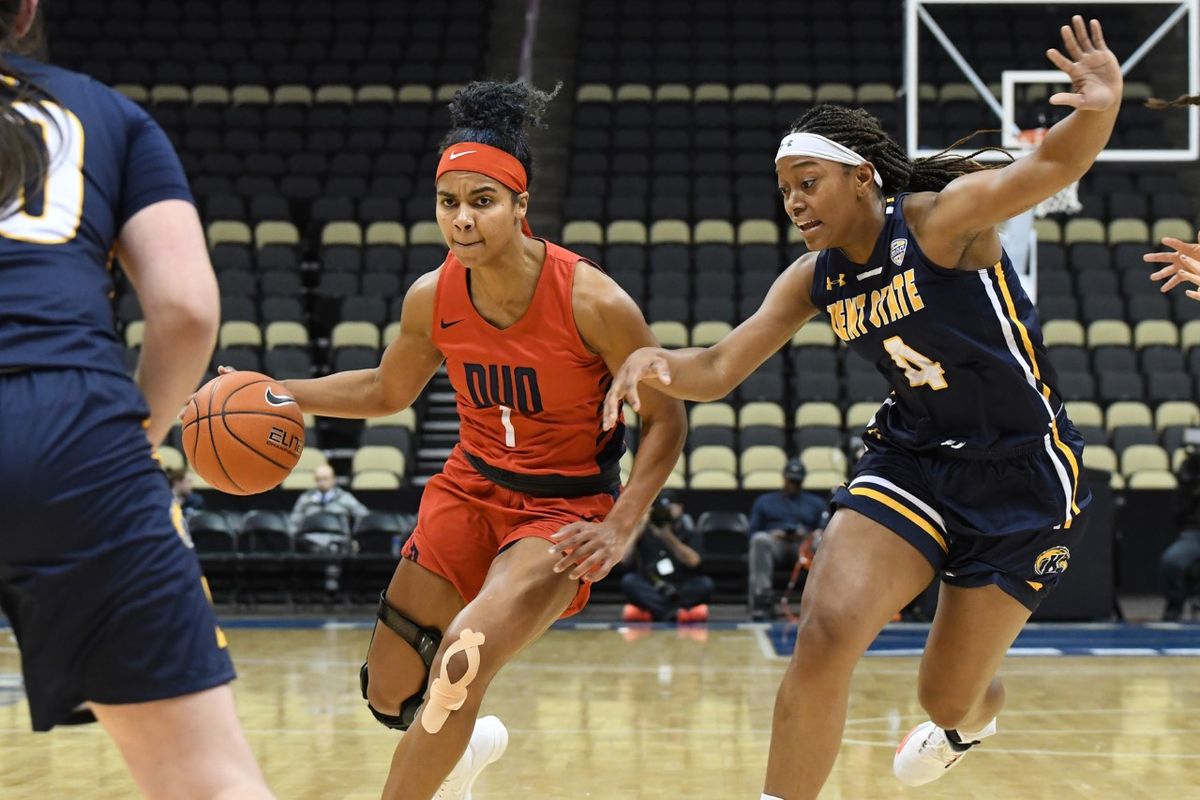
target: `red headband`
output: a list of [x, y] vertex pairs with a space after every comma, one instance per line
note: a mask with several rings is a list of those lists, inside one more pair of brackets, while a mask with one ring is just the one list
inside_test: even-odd
[[[446, 173], [452, 171], [464, 171], [475, 172], [495, 179], [514, 192], [523, 193], [527, 190], [527, 173], [520, 161], [510, 154], [495, 147], [480, 143], [467, 141], [457, 143], [447, 148], [443, 153], [437, 168], [435, 180], [439, 179]], [[532, 232], [527, 220], [522, 220], [522, 230], [525, 235], [532, 237]]]

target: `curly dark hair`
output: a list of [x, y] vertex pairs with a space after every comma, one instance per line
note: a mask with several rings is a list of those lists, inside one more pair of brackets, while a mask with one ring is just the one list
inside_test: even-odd
[[452, 145], [465, 141], [479, 142], [502, 150], [517, 158], [525, 168], [530, 184], [533, 179], [533, 160], [528, 141], [528, 130], [535, 127], [546, 128], [542, 120], [547, 103], [557, 95], [562, 84], [558, 83], [552, 92], [541, 91], [521, 81], [506, 83], [494, 81], [475, 81], [460, 89], [454, 96], [449, 105], [451, 128], [440, 144], [439, 154]]
[[854, 151], [874, 165], [882, 180], [884, 194], [904, 192], [939, 191], [951, 181], [964, 174], [996, 167], [975, 161], [975, 155], [990, 150], [1009, 154], [1001, 148], [984, 147], [967, 156], [951, 155], [951, 151], [983, 131], [978, 131], [958, 141], [942, 152], [930, 157], [910, 160], [904, 148], [886, 133], [878, 119], [863, 109], [831, 104], [820, 104], [812, 108], [792, 124], [789, 133], [812, 133], [824, 136]]

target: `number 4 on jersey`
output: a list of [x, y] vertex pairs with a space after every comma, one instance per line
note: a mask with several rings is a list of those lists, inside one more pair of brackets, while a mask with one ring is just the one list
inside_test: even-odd
[[884, 340], [883, 345], [897, 366], [903, 369], [911, 387], [929, 386], [934, 391], [946, 389], [948, 384], [944, 377], [944, 371], [939, 362], [935, 362], [906, 344], [898, 335]]

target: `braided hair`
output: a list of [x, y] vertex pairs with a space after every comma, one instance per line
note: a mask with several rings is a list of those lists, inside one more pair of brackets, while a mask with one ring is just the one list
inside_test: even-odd
[[449, 106], [452, 127], [440, 144], [439, 154], [452, 145], [466, 141], [476, 142], [498, 148], [517, 158], [525, 169], [530, 185], [533, 178], [533, 160], [528, 140], [528, 130], [535, 127], [546, 128], [542, 120], [548, 102], [558, 94], [561, 82], [549, 93], [538, 90], [523, 82], [475, 81], [456, 92]]
[[[50, 95], [31, 81], [0, 55], [0, 75], [7, 79], [0, 81], [0, 210], [14, 205], [24, 187], [41, 185], [49, 169], [50, 158], [40, 123], [16, 108], [17, 103], [36, 111], [50, 124], [58, 126], [56, 122], [46, 111], [42, 103], [54, 101]], [[44, 56], [44, 38], [39, 15], [27, 35], [19, 40], [14, 29], [22, 0], [0, 0], [0, 54], [17, 53], [34, 57]]]
[[852, 150], [874, 165], [882, 180], [884, 194], [904, 192], [939, 191], [951, 181], [964, 174], [995, 167], [975, 161], [975, 156], [988, 150], [1008, 153], [1001, 148], [984, 147], [966, 156], [953, 155], [949, 152], [976, 135], [980, 130], [960, 140], [935, 156], [910, 160], [904, 148], [886, 133], [878, 119], [863, 109], [831, 104], [821, 104], [812, 108], [792, 124], [789, 133], [810, 133], [822, 135]]
[[1168, 101], [1153, 97], [1149, 98], [1145, 101], [1145, 106], [1152, 109], [1161, 110], [1171, 107], [1183, 107], [1193, 105], [1200, 105], [1200, 95], [1181, 95], [1174, 100]]

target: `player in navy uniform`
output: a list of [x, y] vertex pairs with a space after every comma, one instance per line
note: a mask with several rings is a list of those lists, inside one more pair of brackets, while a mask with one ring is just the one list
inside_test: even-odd
[[[37, 14], [37, 0], [0, 0], [0, 323], [0, 604], [18, 640], [33, 729], [98, 720], [115, 741], [142, 791], [149, 796], [189, 798], [271, 798], [238, 722], [229, 683], [235, 674], [170, 488], [153, 452], [207, 368], [220, 318], [217, 290], [200, 225], [181, 166], [162, 131], [145, 112], [106, 86], [18, 54]], [[145, 313], [145, 337], [135, 382], [126, 375], [122, 342], [114, 332], [109, 267], [117, 252]]]
[[1042, 345], [1038, 321], [999, 240], [995, 227], [1083, 176], [1110, 137], [1121, 95], [1122, 75], [1095, 22], [1076, 17], [1061, 32], [1068, 57], [1052, 49], [1047, 56], [1071, 77], [1074, 91], [1053, 95], [1050, 102], [1075, 108], [1030, 155], [997, 170], [948, 155], [913, 162], [865, 111], [820, 105], [801, 118], [781, 144], [775, 164], [785, 208], [810, 250], [781, 275], [758, 311], [722, 341], [707, 349], [636, 351], [621, 369], [606, 401], [606, 424], [611, 423], [623, 395], [637, 408], [639, 380], [683, 399], [708, 400], [724, 397], [816, 314], [825, 311], [839, 337], [876, 364], [894, 388], [866, 431], [867, 451], [842, 489], [803, 597], [795, 651], [777, 697], [764, 798], [815, 798], [827, 778], [841, 740], [853, 666], [884, 624], [941, 573], [941, 598], [920, 669], [918, 698], [932, 719], [907, 736], [893, 766], [900, 781], [915, 786], [938, 778], [975, 743], [993, 732], [1005, 692], [996, 674], [1005, 653], [1031, 613], [1066, 568], [1080, 540], [1080, 515], [1090, 498], [1079, 477], [1082, 442], [1067, 417]]

